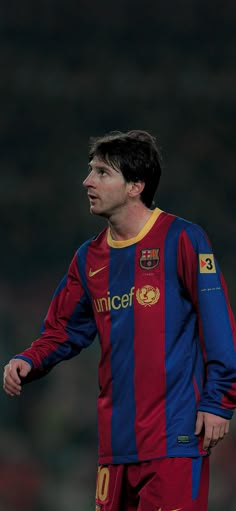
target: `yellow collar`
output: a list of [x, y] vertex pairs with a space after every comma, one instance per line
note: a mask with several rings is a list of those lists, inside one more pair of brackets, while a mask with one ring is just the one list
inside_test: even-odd
[[137, 236], [126, 240], [114, 240], [111, 236], [110, 228], [108, 228], [107, 241], [108, 245], [114, 248], [123, 248], [139, 242], [140, 240], [144, 238], [151, 229], [159, 216], [162, 212], [159, 208], [155, 208], [152, 214]]

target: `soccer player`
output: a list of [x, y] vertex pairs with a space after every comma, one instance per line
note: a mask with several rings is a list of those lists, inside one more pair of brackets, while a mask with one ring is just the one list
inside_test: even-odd
[[225, 283], [207, 236], [199, 226], [157, 208], [151, 209], [154, 194], [158, 185], [161, 173], [160, 155], [154, 138], [147, 132], [136, 130], [126, 133], [118, 132], [93, 140], [89, 155], [89, 173], [83, 184], [87, 191], [91, 213], [105, 217], [109, 225], [101, 233], [80, 246], [71, 263], [68, 272], [57, 289], [51, 303], [40, 338], [27, 349], [13, 358], [4, 368], [4, 389], [9, 396], [20, 395], [24, 383], [47, 373], [58, 363], [76, 355], [91, 343], [97, 334], [101, 345], [101, 357], [99, 367], [98, 428], [99, 442], [99, 461], [96, 497], [96, 511], [207, 511], [210, 450], [229, 432], [229, 423], [236, 405], [236, 336], [235, 321], [230, 307]]

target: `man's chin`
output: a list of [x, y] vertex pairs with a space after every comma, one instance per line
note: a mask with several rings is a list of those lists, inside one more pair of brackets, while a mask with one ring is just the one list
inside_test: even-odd
[[91, 205], [90, 208], [90, 213], [93, 215], [101, 216], [102, 217], [107, 218], [110, 216], [106, 213], [108, 212], [103, 211], [103, 210], [98, 208], [98, 207]]
[[90, 205], [90, 213], [94, 215], [99, 215], [101, 214], [99, 210], [99, 208], [94, 205]]

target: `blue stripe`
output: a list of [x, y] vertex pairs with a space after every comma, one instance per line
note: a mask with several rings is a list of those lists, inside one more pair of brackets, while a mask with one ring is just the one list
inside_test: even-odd
[[166, 358], [165, 362], [166, 368], [166, 417], [167, 439], [167, 456], [181, 451], [183, 456], [185, 448], [183, 444], [178, 444], [177, 437], [180, 435], [189, 435], [189, 442], [186, 446], [186, 456], [190, 446], [196, 446], [197, 440], [194, 435], [196, 412], [196, 401], [195, 392], [192, 379], [193, 373], [193, 369], [199, 356], [197, 352], [197, 339], [196, 324], [197, 318], [190, 300], [178, 278], [177, 265], [177, 260], [178, 242], [181, 231], [186, 227], [186, 223], [183, 219], [176, 218], [171, 225], [166, 236], [164, 253], [165, 255], [165, 332]]
[[[135, 401], [134, 378], [134, 320], [133, 307], [129, 305], [118, 310], [111, 309], [111, 334], [110, 338], [111, 346], [112, 399], [113, 406], [112, 413], [112, 430], [111, 434], [112, 450], [113, 456], [117, 458], [125, 450], [127, 455], [133, 455], [133, 462], [138, 461], [134, 424], [135, 424]], [[130, 293], [131, 288], [134, 286], [134, 265], [136, 244], [132, 246], [120, 249], [111, 249], [110, 256], [110, 264], [109, 287], [111, 299], [114, 296], [121, 297]], [[117, 297], [116, 304], [121, 303]]]
[[[63, 290], [66, 285], [67, 281], [67, 273], [62, 279], [56, 289], [52, 297], [52, 300]], [[44, 333], [45, 329], [45, 319], [47, 318], [44, 318], [40, 331], [40, 335], [42, 335]]]
[[[88, 290], [86, 278], [85, 268], [87, 253], [90, 244], [94, 237], [86, 241], [78, 250], [77, 253], [77, 261], [78, 267], [82, 282], [83, 287], [87, 295], [90, 296], [90, 294]], [[68, 271], [62, 279], [56, 289], [52, 297], [52, 300], [66, 287], [68, 275]], [[45, 329], [45, 318], [44, 320], [40, 331], [40, 335], [42, 335]]]
[[66, 286], [67, 280], [67, 273], [62, 279], [56, 289], [53, 295], [52, 299], [54, 299], [61, 291]]
[[203, 457], [199, 457], [197, 458], [193, 458], [192, 461], [192, 500], [195, 500], [198, 496], [200, 486], [201, 474], [203, 459]]
[[[69, 337], [43, 360], [43, 367], [46, 368], [54, 365], [58, 363], [62, 360], [70, 359], [80, 353], [80, 351], [90, 345], [93, 341], [97, 331], [93, 315], [92, 305], [91, 304], [88, 297], [89, 292], [88, 291], [85, 274], [85, 266], [87, 253], [90, 242], [90, 240], [77, 251], [77, 263], [82, 282], [82, 285], [85, 292], [80, 299], [68, 320], [65, 330]], [[53, 298], [55, 298], [65, 287], [67, 283], [68, 272], [62, 280], [54, 293]], [[45, 321], [43, 327], [41, 334], [44, 332], [45, 326]]]
[[43, 361], [43, 367], [45, 368], [56, 364], [62, 360], [69, 359], [79, 354], [82, 349], [90, 345], [93, 341], [96, 334], [96, 326], [90, 314], [85, 296], [84, 294], [75, 308], [67, 323], [65, 330], [69, 337], [62, 343], [60, 343], [56, 350], [50, 353]]
[[66, 326], [65, 330], [68, 334], [68, 338], [66, 342], [71, 344], [71, 352], [79, 353], [81, 349], [89, 346], [93, 341], [95, 337], [97, 331], [93, 315], [92, 307], [89, 303], [84, 293], [79, 302], [76, 306]]
[[91, 295], [88, 288], [87, 283], [87, 279], [85, 267], [86, 267], [86, 262], [88, 250], [91, 243], [91, 241], [95, 238], [91, 238], [86, 242], [78, 249], [77, 256], [77, 263], [82, 283], [83, 288], [88, 296], [89, 296], [91, 301]]

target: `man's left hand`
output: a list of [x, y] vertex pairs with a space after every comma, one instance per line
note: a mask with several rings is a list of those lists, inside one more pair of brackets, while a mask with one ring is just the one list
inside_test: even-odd
[[213, 414], [208, 412], [198, 411], [197, 416], [195, 435], [199, 435], [204, 432], [203, 449], [207, 451], [208, 449], [216, 446], [220, 440], [222, 440], [229, 431], [229, 423], [230, 421], [222, 417]]

